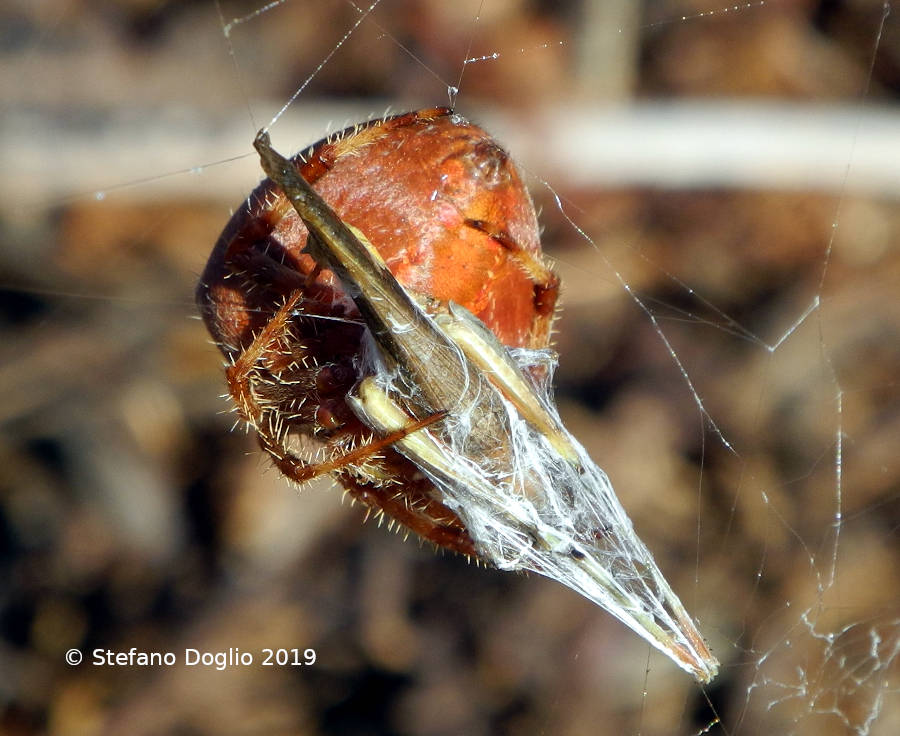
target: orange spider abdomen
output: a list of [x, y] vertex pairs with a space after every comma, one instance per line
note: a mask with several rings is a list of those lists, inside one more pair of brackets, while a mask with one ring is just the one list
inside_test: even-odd
[[[558, 291], [558, 280], [542, 263], [538, 224], [531, 199], [507, 153], [481, 129], [460, 119], [442, 107], [363, 124], [315, 144], [305, 155], [293, 158], [300, 171], [344, 221], [361, 230], [378, 250], [397, 280], [408, 290], [441, 302], [454, 301], [472, 311], [508, 346], [539, 348], [547, 345]], [[210, 258], [198, 290], [198, 300], [208, 327], [219, 343], [236, 346], [245, 343], [250, 329], [259, 327], [253, 315], [266, 306], [233, 279], [237, 270], [257, 288], [274, 284], [283, 293], [299, 282], [274, 263], [284, 261], [291, 271], [307, 276], [317, 264], [303, 252], [307, 236], [306, 228], [268, 178], [261, 183], [227, 225]], [[315, 279], [318, 286], [340, 290], [326, 270]]]

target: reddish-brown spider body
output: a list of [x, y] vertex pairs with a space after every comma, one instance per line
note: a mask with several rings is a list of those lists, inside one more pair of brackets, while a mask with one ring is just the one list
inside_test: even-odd
[[[229, 390], [241, 415], [256, 431], [263, 447], [287, 476], [300, 481], [331, 469], [352, 496], [439, 545], [471, 555], [474, 547], [460, 519], [440, 502], [429, 482], [411, 462], [374, 439], [378, 454], [371, 453], [372, 436], [344, 400], [362, 376], [358, 374], [365, 327], [354, 304], [334, 275], [305, 252], [308, 230], [278, 188], [268, 178], [259, 185], [227, 225], [214, 248], [196, 294], [207, 327], [231, 364], [228, 373]], [[366, 236], [401, 285], [429, 310], [439, 310], [452, 300], [475, 314], [509, 347], [546, 348], [556, 304], [558, 280], [542, 262], [537, 221], [532, 202], [507, 154], [482, 130], [440, 107], [362, 124], [320, 142], [292, 161], [340, 218]], [[331, 461], [305, 466], [288, 447], [296, 436], [313, 437], [332, 449]]]

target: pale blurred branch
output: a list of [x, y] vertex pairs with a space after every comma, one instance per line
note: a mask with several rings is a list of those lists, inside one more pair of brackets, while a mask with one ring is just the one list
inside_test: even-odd
[[[868, 194], [888, 198], [900, 198], [900, 110], [885, 107], [813, 106], [682, 101], [615, 106], [559, 106], [523, 116], [496, 110], [461, 110], [496, 135], [525, 169], [559, 187], [745, 188]], [[229, 120], [208, 120], [164, 110], [131, 111], [99, 117], [92, 126], [71, 124], [62, 114], [9, 111], [0, 122], [0, 157], [6, 163], [0, 196], [9, 217], [73, 197], [91, 197], [96, 191], [134, 198], [193, 196], [236, 203], [261, 174], [250, 146], [254, 133], [244, 114]], [[339, 128], [378, 115], [389, 107], [386, 103], [367, 101], [343, 104], [306, 102], [272, 129], [278, 145], [296, 150]], [[216, 164], [234, 156], [239, 160]]]

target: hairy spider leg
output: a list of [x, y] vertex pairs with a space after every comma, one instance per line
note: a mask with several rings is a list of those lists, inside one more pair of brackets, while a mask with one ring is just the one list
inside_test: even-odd
[[408, 426], [355, 448], [331, 460], [317, 463], [308, 463], [289, 450], [286, 444], [287, 428], [277, 412], [268, 410], [258, 401], [253, 389], [253, 375], [260, 360], [264, 360], [270, 353], [278, 354], [277, 343], [290, 334], [289, 321], [303, 293], [295, 290], [264, 328], [226, 371], [229, 388], [241, 415], [256, 431], [262, 448], [270, 455], [281, 472], [297, 483], [304, 483], [322, 474], [340, 470], [345, 467], [361, 462], [412, 433], [425, 428], [441, 420], [447, 415], [447, 411], [439, 411], [419, 420], [412, 421]]
[[533, 285], [533, 300], [535, 311], [538, 315], [552, 318], [558, 307], [557, 303], [560, 290], [560, 278], [544, 263], [542, 258], [522, 248], [504, 229], [484, 220], [470, 218], [465, 221], [468, 226], [486, 234], [499, 244], [529, 278]]

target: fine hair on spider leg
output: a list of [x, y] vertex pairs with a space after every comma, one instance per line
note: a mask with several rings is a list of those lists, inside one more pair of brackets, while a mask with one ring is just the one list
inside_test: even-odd
[[[261, 131], [255, 142], [264, 170], [282, 190], [310, 232], [307, 249], [317, 263], [335, 274], [363, 317], [369, 348], [361, 354], [358, 369], [361, 379], [346, 400], [358, 419], [381, 436], [395, 437], [392, 445], [428, 478], [440, 496], [440, 502], [459, 517], [481, 558], [505, 570], [532, 570], [564, 584], [605, 608], [703, 683], [711, 681], [719, 667], [688, 614], [660, 572], [647, 548], [637, 537], [606, 476], [564, 427], [545, 386], [529, 372], [534, 354], [525, 353], [521, 364], [480, 320], [463, 307], [449, 303], [427, 312], [396, 280], [362, 232], [348, 226], [309, 185], [291, 162], [272, 150], [267, 133]], [[441, 420], [411, 432], [402, 431], [438, 412], [447, 412]], [[553, 357], [545, 352], [537, 362], [549, 370], [556, 364]]]

